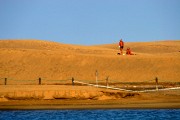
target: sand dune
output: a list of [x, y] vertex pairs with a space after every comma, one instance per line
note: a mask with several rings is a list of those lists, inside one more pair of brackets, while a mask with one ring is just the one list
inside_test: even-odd
[[[140, 93], [136, 92], [130, 92], [85, 86], [78, 86], [76, 82], [76, 86], [63, 85], [38, 85], [38, 78], [41, 77], [44, 84], [60, 81], [70, 84], [72, 83], [71, 78], [74, 77], [76, 81], [81, 81], [95, 83], [96, 80], [95, 71], [98, 70], [98, 82], [105, 83], [105, 79], [109, 76], [110, 86], [116, 85], [120, 82], [148, 82], [147, 86], [146, 83], [136, 84], [140, 88], [134, 88], [130, 83], [125, 85], [121, 83], [120, 86], [129, 89], [136, 89], [148, 87], [153, 87], [155, 90], [155, 77], [159, 77], [159, 82], [167, 82], [159, 85], [165, 87], [174, 86], [170, 82], [177, 82], [175, 86], [179, 86], [180, 78], [179, 70], [180, 70], [180, 40], [172, 41], [142, 42], [130, 43], [125, 43], [125, 48], [130, 47], [136, 55], [131, 56], [123, 55], [116, 55], [119, 51], [118, 45], [116, 44], [89, 46], [72, 45], [47, 41], [35, 40], [0, 40], [0, 109], [82, 109], [91, 108], [95, 109], [100, 108], [180, 108], [179, 97], [179, 90], [160, 91]], [[8, 79], [7, 85], [4, 85], [4, 78]], [[116, 84], [112, 84], [111, 81], [116, 82]]]
[[105, 80], [108, 75], [110, 80], [114, 80], [120, 82], [139, 82], [151, 80], [158, 76], [160, 82], [180, 82], [180, 61], [180, 40], [173, 41], [173, 40], [166, 41], [148, 42], [125, 43], [125, 48], [130, 47], [134, 53], [138, 55], [130, 56], [126, 56], [117, 55], [117, 52], [119, 52], [118, 45], [116, 44], [89, 46], [72, 45], [47, 41], [35, 40], [0, 40], [0, 78], [10, 78], [22, 80], [37, 79], [40, 77], [44, 79], [55, 80], [65, 80], [70, 79], [74, 76], [75, 80], [91, 81], [95, 81], [95, 71], [98, 70], [98, 80]]

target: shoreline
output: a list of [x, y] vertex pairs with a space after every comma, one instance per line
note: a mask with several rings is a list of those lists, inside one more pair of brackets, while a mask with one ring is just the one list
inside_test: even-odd
[[89, 108], [84, 108], [84, 106], [78, 106], [80, 105], [74, 106], [55, 106], [57, 105], [51, 106], [47, 105], [39, 106], [35, 105], [37, 106], [4, 106], [2, 107], [1, 105], [0, 110], [89, 110], [104, 109], [180, 109], [180, 107], [178, 106], [171, 106], [172, 104], [171, 105], [158, 107], [154, 107], [147, 105], [148, 106], [138, 107], [136, 105], [124, 106], [112, 106], [114, 107], [106, 105], [87, 106]]
[[52, 110], [59, 109], [57, 110], [76, 109], [82, 110], [85, 109], [180, 109], [180, 90], [172, 90], [162, 91], [148, 92], [140, 93], [128, 92], [117, 90], [112, 90], [101, 88], [96, 88], [88, 86], [56, 86], [52, 85], [46, 86], [39, 86], [34, 86], [0, 86], [0, 110]]
[[180, 102], [177, 100], [165, 101], [141, 100], [133, 100], [132, 98], [132, 101], [126, 100], [105, 100], [101, 101], [97, 100], [57, 100], [45, 100], [41, 101], [37, 100], [15, 100], [7, 102], [1, 103], [0, 108], [0, 110], [80, 110], [99, 109], [180, 109]]

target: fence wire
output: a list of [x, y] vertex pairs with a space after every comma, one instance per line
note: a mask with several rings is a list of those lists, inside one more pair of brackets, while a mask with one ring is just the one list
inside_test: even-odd
[[[164, 80], [156, 78], [139, 82], [120, 82], [120, 80], [115, 80], [107, 78], [95, 81], [97, 80], [84, 80], [76, 79], [72, 77], [73, 78], [61, 79], [57, 79], [39, 78], [26, 80], [13, 78], [0, 78], [0, 85], [67, 85], [86, 86], [92, 86], [96, 87], [112, 89], [116, 90], [129, 91], [129, 92], [136, 91], [140, 92], [143, 91], [150, 91], [167, 89], [172, 89], [180, 86], [180, 82], [169, 82], [168, 80]], [[155, 80], [157, 79], [158, 81]]]

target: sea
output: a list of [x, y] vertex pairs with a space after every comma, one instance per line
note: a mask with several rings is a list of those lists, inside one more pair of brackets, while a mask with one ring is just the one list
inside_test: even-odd
[[105, 110], [101, 109], [97, 110], [0, 110], [0, 120], [180, 120], [180, 109], [104, 109]]

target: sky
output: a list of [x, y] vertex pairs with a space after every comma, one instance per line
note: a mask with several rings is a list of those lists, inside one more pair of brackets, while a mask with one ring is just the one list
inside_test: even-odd
[[0, 0], [0, 39], [31, 39], [48, 40], [63, 43], [69, 44], [90, 45], [102, 44], [117, 43], [122, 38], [126, 42], [131, 42], [165, 40], [180, 40], [180, 0]]

